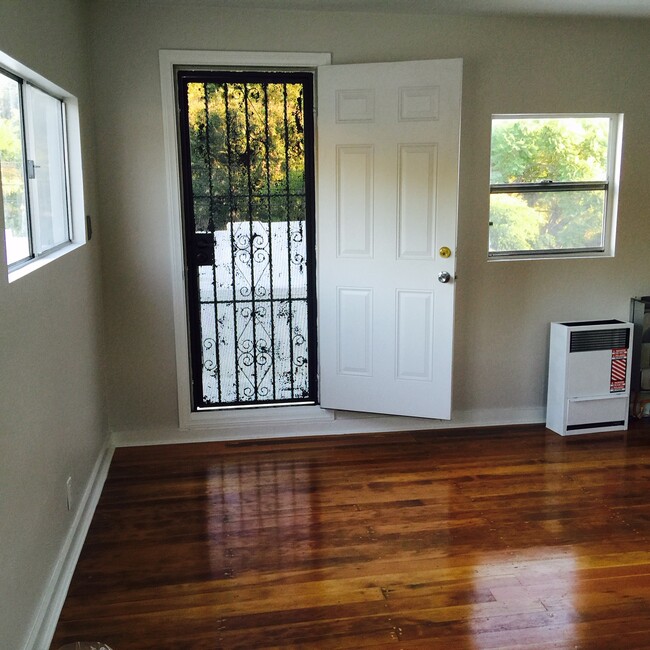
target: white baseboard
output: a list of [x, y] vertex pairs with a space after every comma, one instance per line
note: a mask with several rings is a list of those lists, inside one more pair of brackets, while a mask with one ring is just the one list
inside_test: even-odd
[[492, 409], [455, 412], [450, 420], [438, 420], [338, 411], [324, 411], [328, 416], [309, 419], [279, 421], [275, 420], [263, 421], [258, 418], [252, 420], [248, 417], [238, 422], [230, 415], [222, 424], [186, 429], [173, 428], [149, 430], [113, 431], [112, 442], [115, 447], [120, 447], [219, 441], [225, 441], [366, 433], [376, 433], [398, 431], [454, 429], [460, 428], [536, 424], [545, 422], [546, 409], [542, 407], [514, 409]]
[[107, 475], [114, 449], [109, 438], [99, 454], [85, 488], [78, 507], [48, 582], [44, 590], [33, 624], [31, 632], [24, 646], [24, 650], [47, 650], [50, 646], [75, 568]]

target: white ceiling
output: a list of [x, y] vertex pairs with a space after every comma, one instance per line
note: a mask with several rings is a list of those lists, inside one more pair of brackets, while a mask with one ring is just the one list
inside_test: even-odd
[[[408, 13], [473, 14], [480, 15], [499, 14], [522, 15], [570, 15], [650, 18], [650, 0], [193, 0], [198, 3], [243, 8], [276, 8], [317, 10], [370, 11]], [[174, 0], [149, 0], [155, 2], [174, 3]]]

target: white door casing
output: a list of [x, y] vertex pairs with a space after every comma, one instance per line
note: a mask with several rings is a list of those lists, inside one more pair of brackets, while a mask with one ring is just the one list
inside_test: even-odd
[[[320, 404], [328, 408], [442, 419], [451, 418], [452, 363], [462, 59], [433, 61], [327, 66], [318, 67], [317, 263], [320, 377]], [[449, 283], [439, 283], [438, 273], [449, 273]], [[443, 246], [451, 250], [449, 258], [439, 254]]]
[[331, 420], [331, 415], [316, 406], [301, 406], [243, 409], [223, 411], [192, 411], [187, 310], [187, 298], [185, 282], [185, 273], [182, 204], [179, 167], [179, 126], [176, 107], [176, 67], [203, 67], [207, 68], [250, 67], [277, 69], [317, 69], [321, 66], [327, 66], [331, 60], [330, 53], [216, 51], [194, 50], [161, 50], [159, 54], [161, 83], [161, 92], [166, 169], [168, 219], [173, 297], [179, 424], [179, 429], [203, 431], [209, 429], [221, 430], [225, 427], [264, 423], [281, 429], [282, 424], [294, 421], [309, 422], [322, 422]]

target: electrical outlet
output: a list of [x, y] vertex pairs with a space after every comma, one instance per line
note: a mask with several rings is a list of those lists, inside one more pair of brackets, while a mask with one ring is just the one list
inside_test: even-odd
[[72, 508], [72, 476], [69, 476], [66, 481], [66, 491], [67, 509], [69, 512]]

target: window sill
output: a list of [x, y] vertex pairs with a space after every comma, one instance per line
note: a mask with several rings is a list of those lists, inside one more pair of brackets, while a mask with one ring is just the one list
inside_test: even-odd
[[547, 254], [533, 253], [529, 255], [503, 255], [487, 256], [487, 262], [512, 262], [521, 261], [544, 260], [590, 259], [613, 259], [615, 255], [609, 252], [586, 252], [582, 253], [572, 252], [570, 253], [551, 253]]
[[39, 269], [44, 267], [51, 262], [83, 246], [83, 243], [78, 243], [72, 242], [52, 252], [32, 260], [14, 270], [8, 271], [8, 282], [11, 283], [24, 277]]

